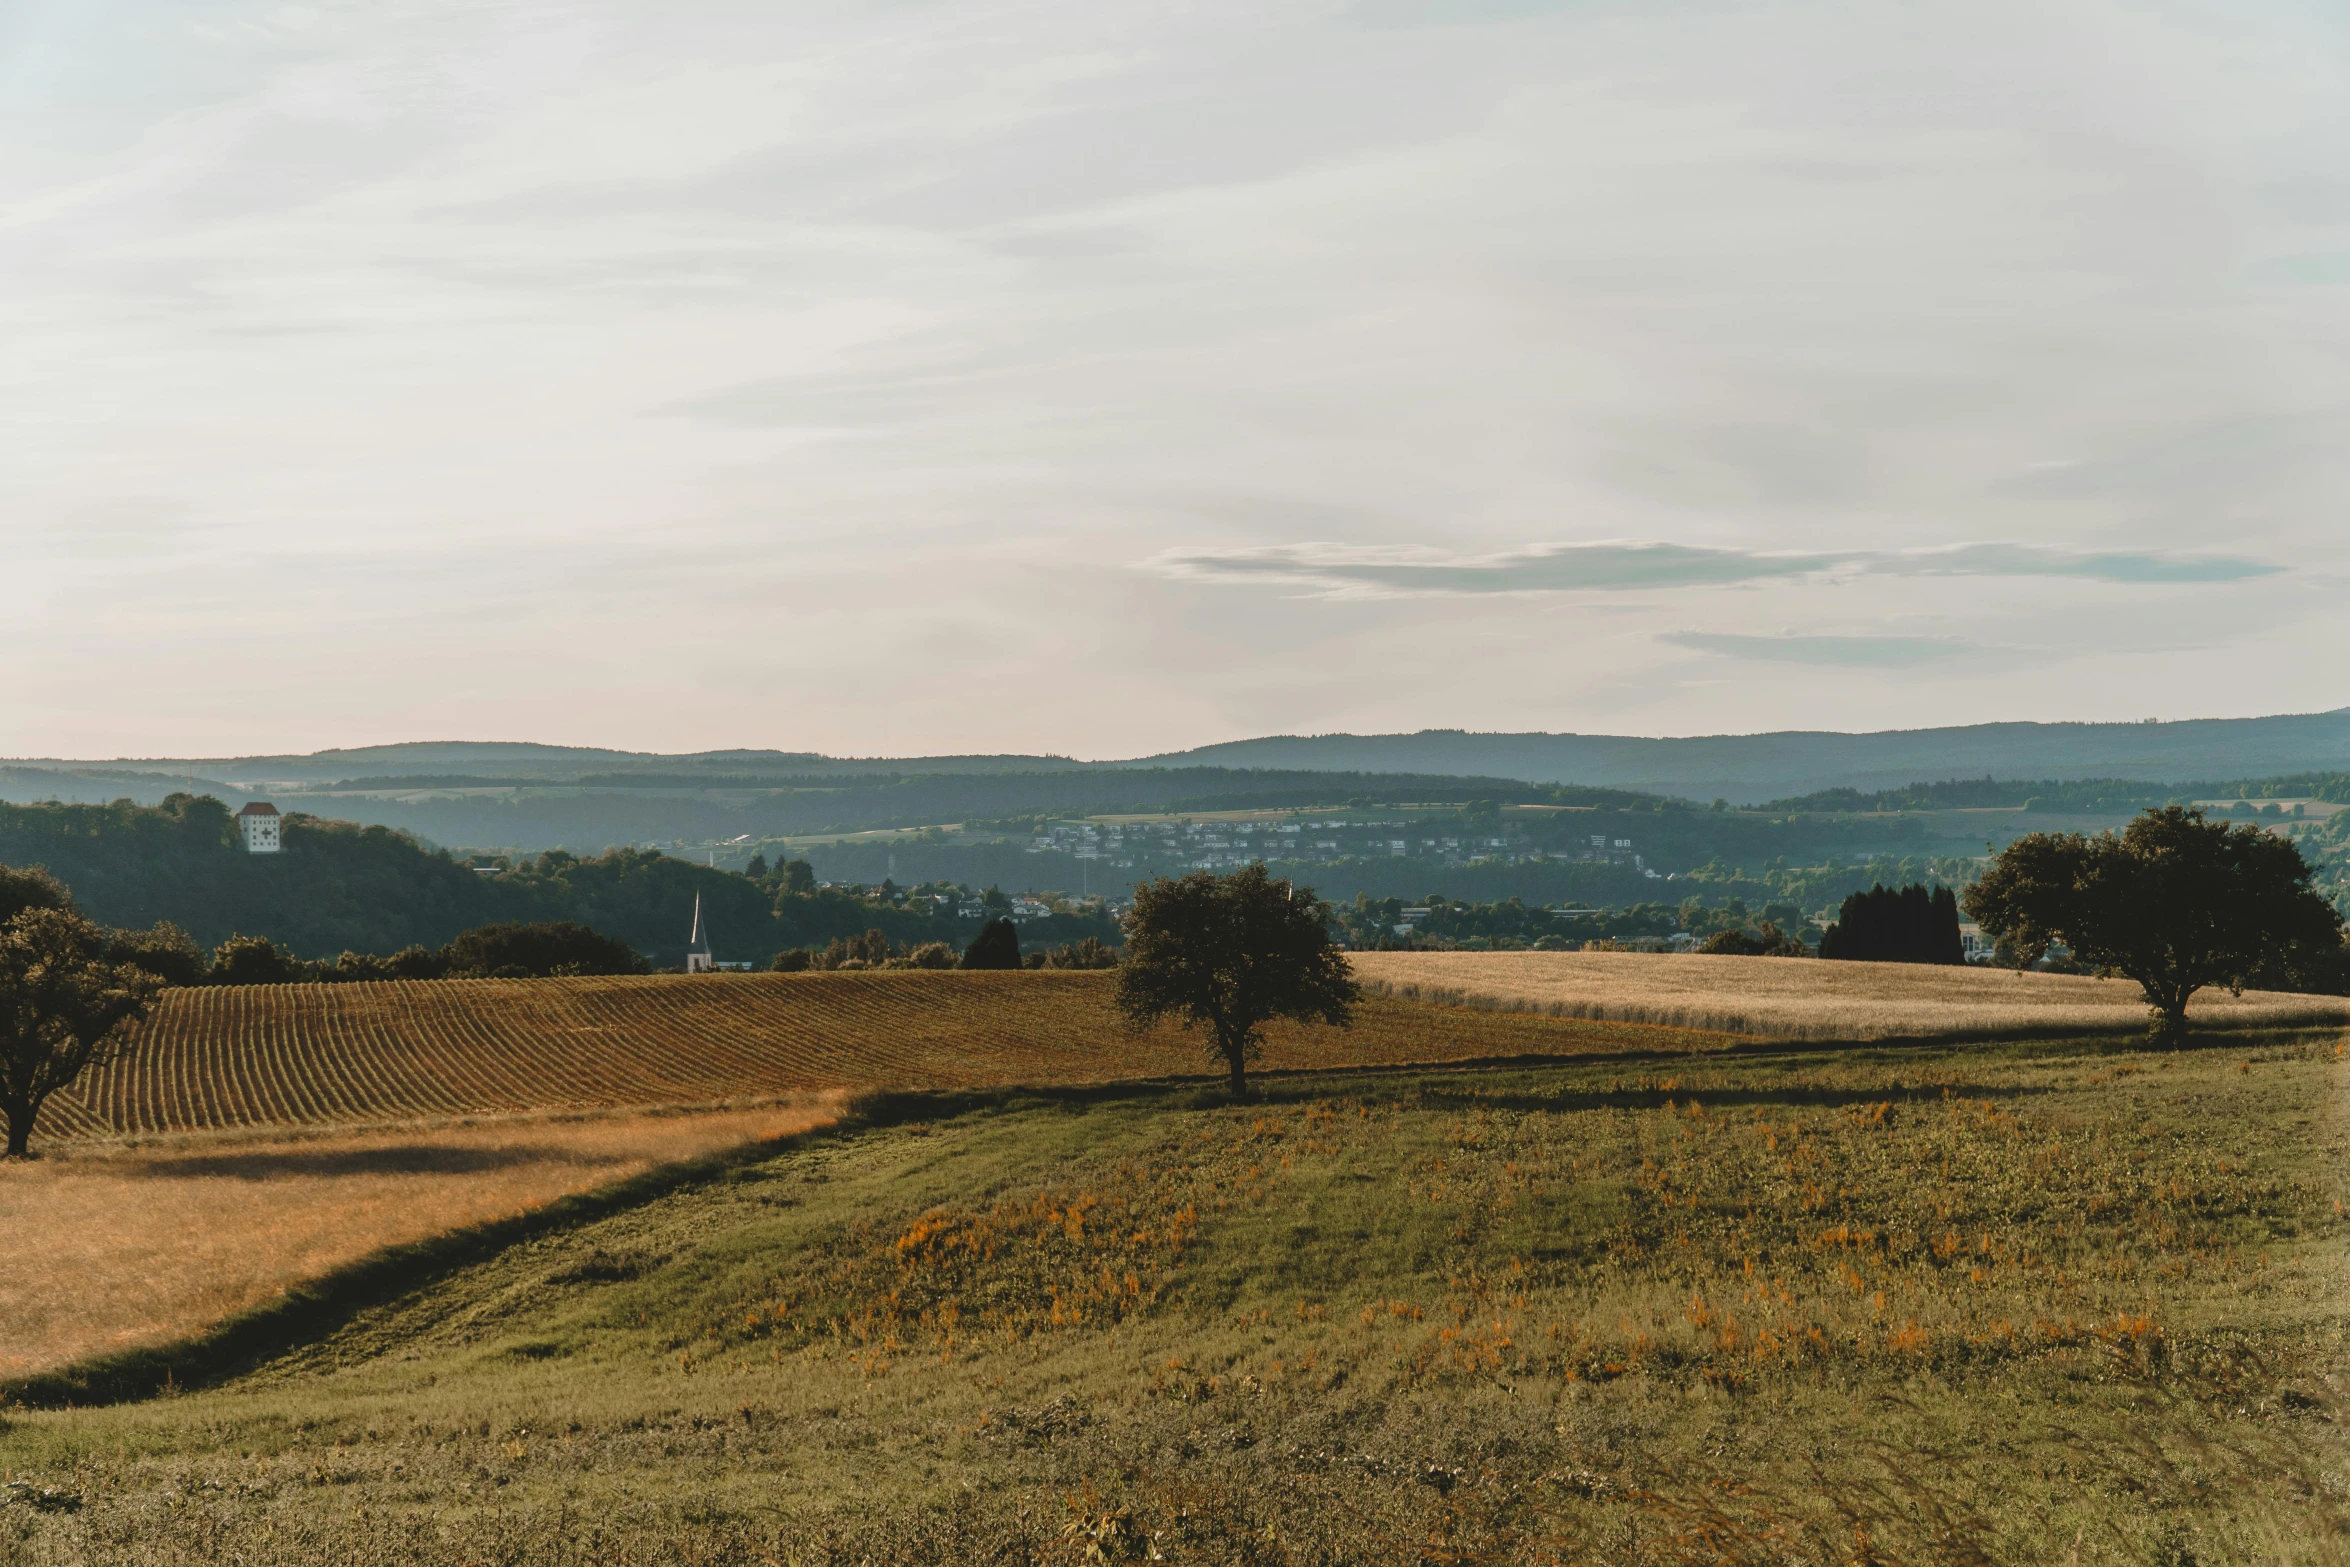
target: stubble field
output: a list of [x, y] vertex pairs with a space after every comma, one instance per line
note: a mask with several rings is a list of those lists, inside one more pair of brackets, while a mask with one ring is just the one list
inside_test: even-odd
[[153, 1564], [894, 1563], [2323, 1563], [2350, 1560], [2343, 1432], [2342, 1048], [2333, 1036], [2277, 1036], [2160, 1052], [2133, 1040], [1751, 1054], [1278, 1079], [1247, 1106], [1186, 1085], [905, 1097], [682, 1186], [418, 1279], [219, 1385], [115, 1408], [11, 1410], [0, 1436], [0, 1562]]
[[379, 1250], [515, 1215], [682, 1160], [807, 1129], [838, 1117], [841, 1099], [835, 1095], [764, 1107], [705, 1111], [516, 1116], [347, 1131], [173, 1136], [129, 1141], [74, 1141], [39, 1160], [0, 1167], [0, 1382], [87, 1358], [182, 1337]]
[[[2134, 981], [1979, 967], [1586, 951], [1582, 952], [1366, 952], [1350, 958], [1357, 976], [1373, 994], [1553, 1017], [1645, 1023], [1799, 1040], [1982, 1039], [2099, 1035], [2144, 1026], [2149, 1014]], [[2350, 998], [2250, 991], [2240, 996], [2206, 988], [2189, 1005], [2192, 1024], [2207, 1031], [2350, 1025]]]

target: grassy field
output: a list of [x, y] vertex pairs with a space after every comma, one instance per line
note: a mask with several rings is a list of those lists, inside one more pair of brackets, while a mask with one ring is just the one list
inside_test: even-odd
[[2133, 1039], [1727, 1054], [1275, 1079], [1247, 1106], [1183, 1084], [896, 1096], [824, 1131], [635, 1196], [416, 1261], [401, 1278], [327, 1299], [224, 1380], [131, 1405], [8, 1410], [0, 1437], [0, 1562], [449, 1564], [986, 1562], [2318, 1563], [2350, 1558], [2342, 1431], [2344, 1052], [2335, 1035], [2265, 1035], [2157, 1053]]
[[[140, 1048], [43, 1119], [42, 1160], [0, 1166], [0, 1235], [50, 1234], [42, 1245], [0, 1247], [0, 1379], [190, 1334], [382, 1248], [501, 1218], [666, 1165], [836, 1116], [851, 1090], [1082, 1083], [1203, 1071], [1199, 1044], [1170, 1030], [1133, 1038], [1110, 1014], [1108, 975], [908, 973], [231, 988], [173, 993]], [[1736, 1044], [1728, 1036], [1484, 1014], [1383, 999], [1350, 1031], [1286, 1029], [1269, 1042], [1271, 1066], [1700, 1051]], [[608, 1103], [661, 1105], [657, 1112], [603, 1108]]]
[[118, 1142], [81, 1139], [36, 1161], [0, 1165], [0, 1282], [0, 1379], [189, 1334], [383, 1248], [507, 1217], [665, 1165], [804, 1129], [838, 1117], [839, 1095], [768, 1107], [668, 1113], [620, 1112], [511, 1116], [370, 1130], [178, 1135]]
[[[1608, 952], [1394, 952], [1353, 954], [1357, 978], [1377, 994], [1556, 1017], [1642, 1022], [1802, 1040], [1868, 1041], [1900, 1038], [1989, 1039], [2111, 1033], [2146, 1024], [2147, 1008], [2135, 982], [1989, 968]], [[2206, 1030], [2350, 1025], [2350, 998], [2206, 989], [2193, 998], [2190, 1019]]]
[[[167, 991], [137, 1050], [51, 1101], [40, 1135], [66, 1139], [246, 1126], [324, 1125], [530, 1110], [725, 1103], [810, 1092], [1086, 1083], [1195, 1074], [1206, 1069], [1198, 1039], [1167, 1029], [1131, 1037], [1114, 1015], [1110, 973], [889, 972], [410, 982], [205, 988]], [[1264, 1065], [1273, 1070], [1733, 1045], [1650, 1028], [1491, 1017], [1376, 999], [1349, 1031], [1281, 1026], [1268, 1037]]]

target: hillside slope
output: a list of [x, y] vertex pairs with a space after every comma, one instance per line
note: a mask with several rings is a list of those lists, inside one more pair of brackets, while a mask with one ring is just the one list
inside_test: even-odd
[[2340, 1071], [2328, 1047], [2286, 1043], [2246, 1053], [1967, 1047], [1297, 1077], [1238, 1107], [1184, 1087], [919, 1098], [621, 1199], [508, 1225], [291, 1298], [249, 1332], [18, 1391], [0, 1431], [11, 1561], [454, 1567], [481, 1562], [932, 1567], [939, 1563], [1522, 1564], [1877, 1563], [2310, 1564], [2338, 1561], [2350, 1528], [2342, 1487]]
[[435, 948], [467, 928], [500, 920], [575, 920], [673, 965], [681, 962], [697, 897], [720, 961], [753, 961], [783, 949], [880, 927], [892, 941], [968, 940], [978, 924], [829, 891], [783, 899], [746, 877], [650, 851], [621, 849], [588, 860], [556, 853], [490, 878], [387, 828], [293, 814], [284, 821], [283, 853], [251, 856], [238, 846], [225, 805], [213, 798], [176, 795], [154, 805], [0, 805], [0, 864], [45, 866], [67, 884], [84, 910], [106, 924], [142, 928], [161, 920], [174, 921], [208, 949], [234, 933], [268, 937], [302, 956], [330, 958], [345, 950], [386, 954], [413, 943]]

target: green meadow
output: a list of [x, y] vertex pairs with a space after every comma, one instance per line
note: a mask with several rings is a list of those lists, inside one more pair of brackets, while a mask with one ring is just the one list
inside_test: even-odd
[[31, 1389], [0, 1413], [0, 1563], [307, 1564], [1178, 1562], [1293, 1563], [2316, 1563], [2350, 1559], [2343, 1417], [2343, 1047], [2319, 1034], [2230, 1038], [2166, 1052], [2133, 1040], [1885, 1050], [1811, 1049], [1535, 1067], [1271, 1076], [1251, 1104], [1185, 1086], [872, 1100], [847, 1123], [403, 1259], [184, 1351], [160, 1394], [107, 1403], [107, 1373]]

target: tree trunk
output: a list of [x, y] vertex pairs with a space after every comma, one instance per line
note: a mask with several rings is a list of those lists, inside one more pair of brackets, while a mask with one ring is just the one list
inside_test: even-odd
[[1231, 1097], [1236, 1101], [1246, 1099], [1245, 1062], [1246, 1044], [1242, 1043], [1222, 1043], [1222, 1051], [1228, 1067], [1228, 1084]]
[[2186, 1036], [2188, 1029], [2186, 1013], [2187, 1003], [2197, 986], [2176, 982], [2160, 985], [2141, 982], [2153, 1013], [2151, 1032], [2157, 1040], [2175, 1043]]
[[7, 1141], [6, 1158], [27, 1158], [31, 1133], [37, 1107], [30, 1105], [12, 1105], [7, 1108]]

